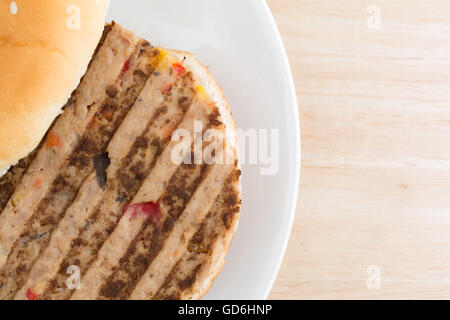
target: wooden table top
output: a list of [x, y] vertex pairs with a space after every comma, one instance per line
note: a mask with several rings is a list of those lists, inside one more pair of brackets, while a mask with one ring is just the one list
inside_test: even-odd
[[450, 298], [450, 15], [450, 0], [386, 0], [268, 0], [285, 42], [294, 74], [299, 102], [302, 131], [302, 175], [296, 220], [286, 256], [270, 298], [273, 299]]

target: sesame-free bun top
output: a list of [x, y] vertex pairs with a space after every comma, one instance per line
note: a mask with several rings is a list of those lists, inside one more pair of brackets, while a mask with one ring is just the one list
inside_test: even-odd
[[32, 151], [39, 143], [53, 121], [59, 114], [86, 70], [102, 34], [109, 0], [0, 0], [0, 171], [0, 176], [12, 165]]

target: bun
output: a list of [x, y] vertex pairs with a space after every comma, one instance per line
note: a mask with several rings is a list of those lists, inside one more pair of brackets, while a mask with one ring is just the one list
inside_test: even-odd
[[86, 70], [102, 34], [109, 0], [54, 0], [22, 1], [0, 0], [0, 165], [0, 177], [12, 165], [32, 151], [37, 146], [55, 118], [61, 113], [61, 109], [77, 86]]

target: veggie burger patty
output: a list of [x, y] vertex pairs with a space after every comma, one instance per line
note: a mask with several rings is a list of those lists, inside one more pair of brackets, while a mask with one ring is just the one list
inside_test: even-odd
[[[62, 113], [54, 122], [37, 149], [10, 169], [0, 180], [0, 299], [197, 299], [204, 295], [221, 269], [239, 218], [241, 200], [240, 177], [235, 147], [224, 140], [222, 151], [231, 150], [231, 161], [223, 164], [195, 160], [195, 130], [200, 123], [202, 132], [212, 129], [224, 135], [229, 127], [227, 109], [219, 107], [205, 89], [200, 75], [190, 69], [200, 65], [191, 66], [185, 55], [158, 48], [114, 23], [107, 26], [87, 72]], [[181, 141], [173, 141], [172, 136], [177, 129], [182, 129], [194, 138], [181, 156], [191, 161], [174, 162], [171, 156]], [[215, 140], [202, 139], [200, 145], [206, 150]]]

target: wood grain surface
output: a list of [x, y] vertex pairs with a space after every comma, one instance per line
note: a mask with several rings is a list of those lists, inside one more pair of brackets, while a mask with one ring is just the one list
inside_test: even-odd
[[270, 298], [275, 299], [302, 299], [431, 298], [450, 299], [450, 0], [420, 0], [268, 0], [282, 34], [289, 56], [295, 79], [299, 103], [302, 131], [302, 173], [297, 215], [287, 253]]

